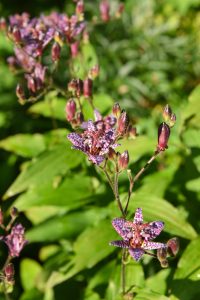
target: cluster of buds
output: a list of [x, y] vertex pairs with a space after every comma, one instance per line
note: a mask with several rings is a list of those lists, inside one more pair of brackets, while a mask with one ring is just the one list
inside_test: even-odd
[[4, 220], [4, 216], [2, 211], [0, 208], [0, 227], [4, 230], [4, 234], [0, 236], [0, 240], [4, 242], [7, 245], [8, 249], [8, 257], [1, 273], [1, 281], [3, 285], [8, 291], [6, 289], [6, 293], [12, 291], [12, 288], [14, 284], [14, 267], [12, 263], [11, 262], [12, 259], [19, 256], [22, 250], [27, 243], [27, 239], [26, 241], [24, 236], [25, 230], [22, 224], [14, 224], [15, 221], [18, 215], [18, 210], [14, 207], [13, 207], [10, 212], [10, 219], [9, 223], [5, 225]]
[[170, 128], [171, 128], [175, 125], [176, 119], [176, 115], [174, 114], [169, 106], [170, 105], [166, 105], [163, 111], [163, 116], [164, 122], [161, 123], [158, 128], [158, 141], [157, 148], [156, 152], [158, 153], [161, 151], [166, 151], [164, 150], [168, 148], [168, 145], [167, 145], [170, 135]]
[[[109, 22], [111, 18], [111, 9], [110, 5], [109, 0], [101, 0], [99, 7], [100, 13], [100, 17], [103, 22]], [[124, 5], [123, 3], [119, 3], [119, 5], [116, 11], [115, 12], [115, 16], [116, 18], [120, 18], [124, 10]]]
[[134, 138], [136, 137], [136, 128], [131, 125], [130, 122], [129, 118], [126, 112], [127, 111], [121, 110], [119, 103], [115, 103], [112, 110], [113, 115], [116, 117], [117, 123], [116, 130], [119, 137], [123, 137]]
[[[14, 44], [14, 49], [15, 55], [8, 58], [8, 62], [12, 70], [17, 71], [23, 71], [26, 82], [26, 88], [31, 96], [33, 97], [38, 93], [42, 91], [47, 84], [49, 84], [51, 77], [51, 70], [47, 68], [47, 66], [42, 64], [42, 59], [45, 54], [45, 50], [50, 47], [50, 50], [52, 62], [57, 64], [60, 59], [63, 45], [66, 44], [70, 47], [73, 58], [77, 54], [79, 41], [83, 37], [83, 33], [85, 26], [83, 15], [84, 8], [83, 1], [77, 1], [75, 14], [70, 17], [65, 14], [60, 14], [54, 12], [47, 16], [42, 15], [37, 18], [30, 18], [30, 15], [26, 13], [19, 15], [17, 14], [9, 17], [8, 27], [4, 23], [1, 19], [1, 28], [7, 27], [7, 33], [8, 37]], [[25, 92], [21, 86], [17, 88], [17, 95], [21, 101], [25, 99]]]
[[162, 267], [164, 268], [168, 267], [169, 263], [168, 262], [168, 257], [175, 257], [177, 254], [179, 250], [179, 242], [178, 238], [174, 237], [174, 238], [169, 239], [166, 244], [166, 246], [165, 248], [161, 248], [157, 250], [157, 257]]

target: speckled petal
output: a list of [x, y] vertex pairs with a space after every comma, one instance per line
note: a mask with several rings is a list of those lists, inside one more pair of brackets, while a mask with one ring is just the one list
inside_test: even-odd
[[138, 225], [143, 223], [143, 219], [142, 210], [141, 208], [137, 208], [135, 214], [134, 218], [133, 223], [138, 224]]
[[151, 242], [147, 241], [143, 243], [142, 248], [146, 250], [151, 250], [163, 248], [166, 248], [166, 244], [157, 242]]
[[121, 218], [115, 218], [114, 220], [113, 218], [112, 224], [115, 229], [120, 236], [125, 240], [129, 240], [130, 239], [130, 235], [132, 235], [131, 229], [125, 226], [126, 222], [127, 221]]
[[97, 155], [93, 155], [89, 154], [88, 155], [89, 160], [93, 162], [95, 164], [99, 165], [103, 162], [104, 158], [104, 156]]
[[116, 240], [118, 241], [112, 241], [108, 244], [110, 245], [122, 248], [129, 248], [129, 243], [126, 241], [120, 240]]
[[84, 147], [83, 140], [81, 136], [79, 134], [75, 133], [71, 133], [67, 135], [67, 138], [71, 141], [73, 145], [82, 149], [83, 151]]
[[150, 222], [147, 227], [143, 229], [142, 233], [141, 233], [143, 237], [148, 240], [152, 240], [156, 238], [160, 233], [163, 229], [164, 225], [164, 223], [160, 221], [153, 221], [155, 222]]
[[139, 261], [143, 254], [144, 254], [144, 250], [139, 248], [129, 248], [129, 252], [131, 256], [132, 256], [135, 261]]

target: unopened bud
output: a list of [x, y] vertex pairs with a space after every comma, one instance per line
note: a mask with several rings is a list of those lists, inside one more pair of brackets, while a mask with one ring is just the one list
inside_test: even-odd
[[121, 108], [119, 104], [120, 103], [115, 103], [112, 109], [112, 111], [113, 115], [117, 118], [119, 118], [121, 114]]
[[161, 266], [164, 268], [168, 267], [167, 254], [167, 247], [163, 247], [165, 248], [161, 248], [157, 250], [157, 257], [160, 262]]
[[77, 41], [75, 42], [70, 44], [71, 54], [73, 58], [77, 57], [79, 52], [79, 42]]
[[81, 79], [77, 79], [76, 82], [76, 96], [79, 98], [83, 93], [83, 81]]
[[120, 3], [117, 10], [116, 15], [117, 18], [120, 18], [124, 10], [124, 3]]
[[15, 26], [13, 29], [12, 34], [13, 38], [16, 43], [20, 43], [22, 41], [21, 34], [20, 30]]
[[7, 26], [6, 23], [6, 22], [5, 18], [1, 17], [3, 18], [0, 18], [0, 29], [1, 31], [5, 31]]
[[170, 119], [172, 112], [172, 111], [169, 105], [168, 104], [164, 107], [163, 112], [163, 117], [165, 122], [168, 122]]
[[69, 122], [71, 122], [74, 118], [76, 111], [76, 104], [74, 100], [72, 99], [68, 101], [66, 105], [66, 117]]
[[110, 6], [108, 1], [106, 0], [102, 0], [100, 3], [100, 7], [99, 5], [100, 10], [101, 20], [105, 22], [108, 22], [110, 19]]
[[83, 83], [83, 93], [85, 98], [89, 98], [92, 97], [92, 93], [93, 81], [89, 78], [88, 78], [84, 80]]
[[97, 77], [98, 77], [100, 68], [99, 69], [99, 65], [95, 65], [95, 66], [91, 68], [89, 72], [88, 77], [93, 80]]
[[21, 85], [19, 84], [17, 84], [16, 89], [16, 94], [20, 101], [24, 101], [25, 100], [25, 96], [24, 91]]
[[11, 218], [14, 219], [19, 215], [18, 209], [16, 207], [12, 207], [10, 211]]
[[2, 225], [4, 221], [3, 213], [0, 207], [0, 225]]
[[118, 134], [119, 134], [123, 136], [126, 132], [128, 127], [129, 121], [129, 119], [127, 113], [124, 111], [122, 111], [118, 120], [117, 129]]
[[53, 62], [55, 62], [59, 60], [60, 58], [61, 49], [60, 45], [56, 42], [55, 42], [52, 47], [51, 50], [51, 57]]
[[76, 125], [79, 126], [83, 123], [84, 119], [84, 117], [82, 113], [80, 112], [79, 111], [76, 115]]
[[136, 137], [137, 133], [136, 128], [131, 126], [132, 125], [129, 126], [127, 132], [128, 130], [128, 137], [134, 139]]
[[158, 129], [158, 141], [157, 150], [158, 152], [163, 151], [169, 147], [167, 145], [170, 134], [170, 127], [164, 122], [162, 123], [161, 123]]
[[108, 157], [109, 159], [115, 161], [117, 157], [117, 155], [114, 149], [113, 148], [109, 148]]
[[171, 128], [175, 125], [176, 121], [176, 115], [173, 113], [172, 113], [169, 121], [169, 125]]
[[129, 155], [128, 151], [125, 151], [119, 156], [118, 161], [118, 166], [120, 171], [124, 170], [128, 167], [129, 159]]
[[84, 7], [84, 2], [80, 0], [80, 1], [77, 2], [76, 7], [76, 14], [79, 18], [79, 22], [80, 21], [83, 19]]
[[167, 244], [168, 248], [167, 250], [169, 254], [169, 255], [174, 256], [176, 256], [179, 250], [179, 239], [175, 237], [176, 238], [173, 238], [169, 240], [168, 240]]
[[6, 265], [4, 269], [4, 273], [7, 281], [13, 281], [14, 273], [15, 273], [13, 264], [11, 263], [10, 263]]
[[31, 75], [26, 75], [27, 82], [27, 86], [30, 91], [34, 93], [35, 93], [37, 89], [35, 80], [34, 79]]

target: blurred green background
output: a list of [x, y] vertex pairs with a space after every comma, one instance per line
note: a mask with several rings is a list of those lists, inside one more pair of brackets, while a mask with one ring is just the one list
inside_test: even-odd
[[[117, 0], [110, 0], [112, 20], [107, 23], [99, 22], [99, 1], [85, 0], [85, 15], [89, 32], [90, 42], [85, 52], [83, 64], [98, 62], [101, 68], [99, 77], [94, 84], [94, 100], [97, 107], [104, 114], [110, 111], [114, 102], [119, 102], [122, 108], [126, 109], [137, 129], [138, 137], [134, 140], [125, 140], [118, 151], [128, 150], [130, 154], [130, 167], [134, 175], [142, 167], [154, 152], [157, 141], [157, 127], [162, 120], [161, 115], [163, 106], [168, 103], [177, 115], [177, 122], [171, 133], [168, 150], [161, 155], [136, 185], [131, 199], [129, 217], [132, 218], [134, 211], [137, 207], [142, 207], [146, 221], [159, 219], [165, 221], [165, 229], [159, 238], [163, 241], [173, 236], [179, 236], [181, 248], [177, 258], [170, 261], [169, 269], [162, 269], [157, 261], [146, 256], [141, 263], [130, 262], [127, 267], [127, 288], [135, 293], [134, 299], [165, 300], [196, 300], [200, 295], [200, 239], [199, 235], [200, 223], [199, 213], [200, 209], [200, 85], [200, 0], [128, 0], [124, 1], [125, 9], [121, 18], [115, 18], [114, 13], [119, 3]], [[88, 163], [84, 155], [71, 149], [65, 135], [71, 130], [65, 119], [64, 107], [67, 100], [53, 92], [34, 104], [19, 105], [15, 92], [15, 87], [20, 78], [11, 73], [5, 60], [13, 53], [12, 43], [0, 32], [0, 157], [1, 162], [0, 187], [2, 198], [1, 206], [5, 212], [14, 204], [22, 213], [19, 220], [27, 229], [28, 244], [23, 251], [20, 259], [15, 259], [16, 273], [16, 283], [12, 299], [29, 300], [37, 299], [52, 300], [97, 300], [101, 299], [112, 300], [122, 299], [120, 295], [120, 251], [107, 245], [109, 241], [118, 238], [111, 226], [111, 219], [119, 215], [110, 189], [103, 175]], [[75, 5], [72, 1], [24, 1], [0, 0], [0, 15], [7, 18], [11, 14], [27, 11], [33, 16], [37, 16], [55, 11], [73, 14]], [[122, 175], [120, 181], [120, 191], [122, 195], [126, 193], [129, 181]], [[0, 250], [1, 266], [5, 258], [6, 249], [2, 246]]]

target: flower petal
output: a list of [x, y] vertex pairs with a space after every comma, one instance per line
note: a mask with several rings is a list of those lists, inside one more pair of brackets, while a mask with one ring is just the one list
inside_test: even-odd
[[129, 252], [131, 256], [132, 256], [135, 261], [139, 261], [143, 254], [144, 254], [144, 250], [140, 248], [129, 248]]
[[146, 227], [142, 230], [141, 235], [147, 240], [151, 240], [156, 238], [160, 233], [163, 229], [164, 225], [164, 223], [160, 221], [156, 221], [148, 223]]
[[98, 155], [93, 155], [85, 153], [88, 155], [90, 161], [91, 161], [95, 164], [99, 165], [103, 162], [104, 158], [104, 156]]
[[82, 149], [84, 148], [83, 140], [81, 136], [79, 134], [75, 133], [71, 133], [67, 135], [67, 138], [71, 141], [73, 145]]
[[133, 223], [138, 224], [138, 225], [143, 223], [143, 219], [142, 210], [141, 208], [137, 208], [135, 214], [134, 218]]
[[129, 248], [129, 243], [126, 241], [120, 240], [116, 240], [118, 241], [112, 241], [108, 244], [110, 245], [122, 248]]
[[119, 218], [115, 218], [114, 220], [113, 218], [112, 224], [115, 229], [120, 236], [125, 240], [129, 240], [132, 235], [132, 233], [131, 228], [126, 227], [125, 225], [127, 221], [123, 220], [125, 219]]
[[143, 249], [147, 250], [151, 250], [163, 248], [166, 248], [166, 244], [157, 242], [153, 242], [145, 241], [142, 246]]

